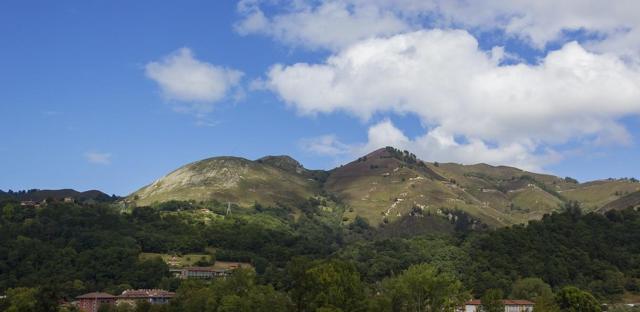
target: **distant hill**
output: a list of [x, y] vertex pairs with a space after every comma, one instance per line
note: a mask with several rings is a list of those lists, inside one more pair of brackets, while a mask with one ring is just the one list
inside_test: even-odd
[[524, 171], [517, 168], [484, 164], [464, 165], [453, 163], [430, 163], [422, 161], [409, 152], [386, 146], [340, 167], [327, 171], [306, 169], [299, 162], [288, 156], [267, 156], [254, 161], [236, 157], [215, 157], [188, 164], [174, 171], [128, 196], [127, 201], [142, 205], [178, 200], [233, 202], [238, 205], [248, 207], [257, 202], [263, 205], [281, 205], [293, 207], [311, 197], [330, 197], [346, 207], [345, 218], [353, 221], [356, 216], [364, 217], [373, 225], [403, 220], [408, 216], [439, 215], [451, 218], [458, 218], [450, 212], [461, 211], [486, 224], [493, 226], [511, 225], [541, 218], [544, 214], [559, 210], [567, 201], [579, 201], [586, 211], [596, 211], [609, 204], [622, 199], [627, 194], [640, 191], [640, 183], [630, 180], [607, 180], [579, 183], [572, 179]]
[[606, 212], [612, 210], [620, 210], [625, 209], [631, 207], [640, 207], [640, 190], [626, 195], [610, 202], [597, 210], [601, 212]]
[[27, 191], [9, 192], [0, 192], [0, 197], [5, 196], [21, 201], [42, 201], [47, 199], [62, 200], [65, 198], [72, 198], [78, 201], [85, 201], [89, 200], [102, 201], [112, 201], [117, 199], [97, 190], [92, 190], [81, 192], [71, 189], [49, 190], [32, 189]]

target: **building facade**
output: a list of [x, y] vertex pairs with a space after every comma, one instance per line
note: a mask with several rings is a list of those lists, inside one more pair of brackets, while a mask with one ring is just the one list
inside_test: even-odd
[[212, 279], [218, 277], [224, 277], [231, 273], [230, 271], [225, 269], [219, 269], [211, 267], [187, 267], [180, 269], [176, 270], [172, 270], [175, 276], [184, 279], [194, 278], [195, 279]]
[[78, 307], [81, 311], [86, 312], [94, 312], [98, 311], [99, 307], [102, 305], [113, 305], [116, 301], [116, 297], [110, 294], [106, 293], [97, 292], [93, 292], [76, 297], [78, 301]]
[[86, 294], [76, 297], [77, 300], [76, 305], [82, 312], [97, 312], [101, 305], [113, 305], [128, 304], [134, 306], [138, 303], [143, 301], [153, 304], [167, 304], [175, 295], [175, 293], [159, 289], [132, 289], [130, 290], [125, 290], [120, 296], [115, 296], [107, 293], [95, 292]]
[[[534, 307], [534, 303], [530, 301], [526, 300], [512, 300], [506, 299], [502, 301], [504, 305], [505, 312], [532, 312]], [[471, 300], [465, 303], [464, 312], [481, 312], [480, 310], [481, 304], [482, 306], [481, 300], [475, 299], [477, 300]]]
[[131, 289], [132, 290], [125, 290], [121, 295], [117, 296], [116, 300], [116, 304], [119, 305], [125, 303], [135, 306], [139, 302], [143, 301], [148, 302], [152, 304], [167, 304], [175, 295], [175, 293], [167, 291], [160, 289], [139, 289], [135, 290]]

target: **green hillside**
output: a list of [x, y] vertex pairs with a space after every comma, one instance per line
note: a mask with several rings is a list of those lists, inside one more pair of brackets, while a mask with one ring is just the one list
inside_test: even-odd
[[640, 207], [640, 191], [637, 191], [624, 196], [610, 202], [598, 209], [599, 212], [606, 212], [612, 210], [621, 210], [629, 208], [635, 208]]
[[372, 225], [388, 224], [411, 217], [430, 215], [454, 218], [451, 212], [460, 211], [472, 216], [476, 221], [495, 227], [516, 224], [538, 219], [544, 215], [558, 210], [570, 201], [578, 201], [586, 211], [595, 211], [631, 193], [640, 191], [640, 183], [634, 180], [607, 180], [579, 183], [573, 179], [529, 172], [517, 168], [484, 164], [464, 165], [453, 163], [428, 163], [418, 159], [410, 152], [387, 147], [375, 151], [356, 160], [329, 171], [308, 170], [290, 156], [267, 156], [254, 161], [236, 157], [215, 157], [188, 164], [130, 195], [125, 201], [139, 205], [149, 205], [173, 200], [203, 202], [210, 201], [231, 202], [241, 207], [251, 207], [256, 203], [266, 206], [278, 206], [291, 208], [294, 213], [308, 198], [328, 198], [345, 208], [344, 220], [354, 220], [358, 216], [365, 218]]
[[640, 183], [625, 179], [616, 180], [610, 179], [584, 183], [574, 188], [561, 191], [562, 194], [569, 199], [580, 202], [585, 211], [594, 211], [633, 192], [640, 191]]
[[280, 204], [293, 205], [306, 199], [320, 192], [320, 183], [307, 175], [303, 168], [300, 172], [285, 170], [260, 161], [253, 161], [236, 157], [215, 157], [192, 163], [182, 167], [130, 195], [128, 200], [134, 202], [138, 205], [148, 205], [173, 200], [196, 201], [209, 201], [214, 200], [222, 202], [228, 201], [241, 206], [249, 206], [257, 202], [266, 205], [276, 205]]

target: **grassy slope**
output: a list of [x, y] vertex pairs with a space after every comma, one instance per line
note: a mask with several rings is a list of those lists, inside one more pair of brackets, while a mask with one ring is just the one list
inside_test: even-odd
[[215, 199], [222, 202], [230, 201], [241, 206], [249, 206], [256, 202], [266, 205], [274, 205], [278, 203], [292, 205], [317, 193], [319, 189], [319, 183], [309, 178], [294, 172], [289, 172], [272, 166], [236, 157], [217, 157], [196, 162], [180, 168], [164, 177], [134, 193], [129, 198], [139, 205], [144, 205], [171, 200], [185, 200], [206, 201]]
[[623, 196], [615, 200], [610, 202], [598, 209], [599, 212], [606, 212], [612, 210], [620, 210], [625, 209], [629, 207], [640, 207], [640, 190]]
[[194, 266], [196, 262], [202, 260], [207, 262], [211, 260], [211, 255], [207, 254], [193, 254], [175, 255], [156, 253], [140, 253], [139, 256], [140, 260], [145, 260], [152, 259], [158, 257], [162, 258], [165, 263], [170, 264], [171, 267], [183, 267]]
[[354, 220], [356, 215], [364, 217], [374, 226], [385, 221], [395, 221], [407, 216], [415, 208], [437, 215], [446, 210], [462, 210], [491, 226], [499, 226], [523, 223], [559, 209], [565, 201], [574, 200], [580, 201], [586, 211], [595, 210], [629, 193], [640, 190], [640, 184], [622, 180], [607, 180], [578, 184], [550, 175], [533, 173], [510, 167], [481, 164], [473, 165], [423, 163], [407, 154], [389, 149], [380, 149], [355, 161], [327, 172], [304, 169], [298, 162], [288, 156], [270, 156], [254, 161], [233, 157], [220, 157], [207, 159], [184, 166], [130, 196], [129, 200], [136, 198], [137, 204], [144, 205], [171, 200], [183, 200], [232, 202], [246, 207], [258, 202], [264, 205], [282, 204], [294, 207], [300, 202], [324, 192], [337, 198], [346, 206], [345, 213], [346, 220]]
[[571, 200], [579, 201], [585, 211], [593, 211], [602, 207], [608, 203], [618, 199], [627, 194], [640, 190], [640, 184], [625, 180], [601, 180], [580, 184], [578, 187], [561, 191], [562, 195]]
[[496, 226], [519, 222], [509, 214], [499, 210], [467, 192], [463, 186], [449, 181], [454, 175], [450, 175], [431, 166], [424, 167], [416, 164], [411, 164], [399, 159], [391, 157], [385, 150], [381, 149], [370, 154], [366, 157], [336, 169], [329, 176], [324, 188], [329, 192], [335, 194], [353, 210], [350, 214], [364, 216], [374, 225], [385, 219], [392, 221], [407, 215], [415, 207], [437, 214], [444, 208], [449, 209], [459, 209], [467, 212], [487, 223]]

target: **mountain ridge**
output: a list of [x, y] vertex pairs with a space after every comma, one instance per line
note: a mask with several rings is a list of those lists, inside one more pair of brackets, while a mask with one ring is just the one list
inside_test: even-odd
[[175, 170], [128, 196], [127, 201], [139, 205], [148, 205], [173, 200], [232, 202], [240, 206], [249, 207], [256, 203], [269, 206], [285, 206], [293, 208], [311, 197], [329, 197], [345, 207], [344, 218], [353, 221], [357, 215], [376, 225], [397, 220], [410, 215], [431, 214], [443, 214], [447, 211], [462, 211], [487, 224], [494, 226], [505, 226], [539, 219], [545, 214], [558, 210], [569, 201], [579, 201], [586, 211], [599, 211], [607, 204], [634, 192], [640, 191], [640, 183], [628, 180], [602, 180], [579, 183], [573, 179], [525, 171], [514, 167], [483, 164], [465, 165], [454, 163], [425, 162], [412, 153], [391, 147], [385, 147], [373, 151], [353, 161], [329, 170], [309, 170], [291, 156], [267, 156], [254, 160], [229, 156], [213, 157], [190, 163]]
[[115, 200], [116, 197], [110, 196], [98, 190], [79, 191], [72, 189], [33, 189], [25, 191], [9, 192], [0, 191], [0, 197], [7, 197], [22, 201], [41, 201], [49, 199], [58, 200], [62, 200], [65, 198], [72, 198], [78, 201], [94, 200], [103, 201], [110, 201]]

